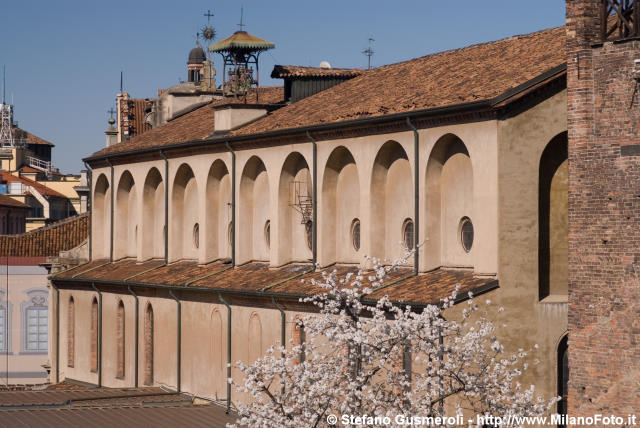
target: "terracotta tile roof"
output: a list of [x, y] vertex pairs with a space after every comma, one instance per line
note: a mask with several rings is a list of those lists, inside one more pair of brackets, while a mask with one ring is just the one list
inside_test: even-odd
[[[289, 296], [303, 296], [321, 292], [321, 288], [311, 285], [311, 279], [320, 279], [322, 275], [321, 271], [311, 271], [311, 264], [294, 264], [275, 269], [271, 268], [265, 263], [249, 263], [232, 269], [228, 264], [216, 263], [200, 266], [194, 261], [182, 261], [163, 266], [161, 260], [151, 260], [140, 263], [128, 259], [110, 263], [105, 260], [96, 260], [67, 271], [52, 275], [52, 280], [63, 282], [66, 278], [76, 281], [95, 280], [156, 285], [202, 287], [241, 293], [248, 292], [259, 294], [264, 292]], [[390, 273], [385, 286], [369, 295], [369, 299], [377, 299], [387, 294], [392, 301], [418, 304], [437, 303], [442, 299], [451, 295], [457, 284], [461, 285], [460, 294], [484, 287], [496, 282], [493, 278], [476, 278], [471, 271], [448, 269], [440, 269], [412, 277], [412, 269], [401, 268]], [[335, 269], [340, 276], [358, 269], [353, 266], [339, 266], [328, 270]]]
[[28, 139], [29, 144], [40, 145], [54, 146], [54, 144], [44, 139], [34, 135], [18, 127], [13, 126], [13, 131], [15, 139]]
[[[214, 116], [214, 106], [232, 103], [244, 103], [243, 99], [225, 97], [203, 106], [187, 114], [178, 117], [158, 127], [136, 136], [127, 141], [116, 144], [96, 152], [91, 156], [97, 156], [142, 148], [157, 147], [169, 144], [203, 139], [209, 137], [215, 131]], [[284, 94], [282, 87], [260, 87], [258, 91], [258, 99], [261, 104], [275, 104], [283, 102]], [[247, 103], [255, 102], [255, 89], [247, 98]]]
[[434, 54], [403, 62], [372, 69], [359, 76], [276, 111], [261, 119], [235, 131], [233, 135], [242, 135], [385, 115], [446, 106], [475, 101], [492, 99], [566, 62], [565, 45], [565, 27], [559, 27]]
[[29, 209], [29, 207], [25, 204], [10, 197], [2, 194], [0, 194], [0, 206], [5, 207], [20, 208]]
[[353, 68], [331, 68], [311, 67], [287, 65], [275, 65], [271, 75], [272, 78], [304, 77], [345, 77], [345, 78], [358, 76], [364, 73], [365, 69]]
[[66, 251], [76, 247], [81, 244], [88, 238], [89, 232], [89, 215], [86, 213], [56, 222], [46, 226], [26, 233], [15, 235], [4, 235], [0, 236], [0, 256], [27, 257], [37, 257], [58, 256], [61, 251]]
[[68, 198], [59, 192], [52, 189], [38, 182], [25, 177], [19, 177], [14, 175], [7, 171], [0, 171], [0, 180], [7, 183], [18, 182], [22, 182], [26, 186], [31, 186], [44, 196], [58, 197], [63, 198]]
[[135, 388], [77, 388], [77, 389], [0, 392], [0, 419], [3, 427], [39, 426], [44, 427], [84, 427], [89, 424], [93, 427], [110, 427], [117, 426], [138, 427], [161, 426], [184, 427], [221, 427], [236, 420], [237, 415], [233, 413], [227, 415], [224, 408], [215, 404], [194, 404], [192, 397], [155, 387]]

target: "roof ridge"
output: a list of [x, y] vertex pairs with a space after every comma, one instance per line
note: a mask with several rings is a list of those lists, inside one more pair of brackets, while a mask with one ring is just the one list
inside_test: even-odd
[[88, 212], [83, 213], [72, 216], [65, 218], [46, 225], [21, 234], [5, 235], [6, 238], [16, 239], [24, 236], [28, 236], [43, 232], [43, 231], [50, 230], [81, 219], [90, 216]]

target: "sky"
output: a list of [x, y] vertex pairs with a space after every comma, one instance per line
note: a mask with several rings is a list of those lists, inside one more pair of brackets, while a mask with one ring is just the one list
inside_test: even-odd
[[[334, 67], [367, 67], [367, 57], [361, 52], [367, 48], [367, 38], [374, 38], [372, 67], [410, 59], [433, 53], [563, 25], [565, 18], [565, 2], [561, 0], [388, 0], [384, 1], [346, 0], [265, 0], [187, 1], [148, 0], [16, 1], [4, 0], [0, 17], [0, 65], [6, 65], [6, 89], [7, 103], [13, 99], [15, 118], [21, 128], [54, 143], [53, 162], [63, 173], [77, 173], [84, 168], [81, 159], [104, 147], [109, 108], [115, 107], [115, 97], [120, 87], [120, 71], [124, 73], [124, 89], [135, 98], [156, 97], [158, 89], [172, 86], [187, 78], [187, 55], [195, 45], [195, 35], [208, 21], [204, 15], [209, 9], [214, 15], [210, 20], [218, 35], [214, 42], [224, 39], [239, 28], [241, 6], [245, 31], [275, 43], [276, 48], [260, 55], [261, 85], [277, 85], [283, 82], [268, 77], [275, 64], [309, 65], [318, 66], [321, 61], [327, 61]], [[220, 55], [212, 57], [220, 78]]]

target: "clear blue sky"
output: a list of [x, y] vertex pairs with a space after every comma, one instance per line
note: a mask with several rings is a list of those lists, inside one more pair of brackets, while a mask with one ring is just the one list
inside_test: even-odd
[[[367, 58], [361, 53], [366, 47], [368, 36], [374, 37], [372, 65], [376, 66], [400, 61], [440, 51], [563, 25], [565, 17], [565, 2], [561, 0], [460, 0], [454, 1], [416, 0], [396, 1], [336, 0], [310, 1], [303, 0], [183, 1], [150, 0], [76, 1], [4, 1], [0, 18], [0, 63], [7, 66], [7, 99], [13, 94], [16, 117], [21, 127], [56, 144], [53, 154], [53, 162], [63, 172], [78, 172], [83, 166], [80, 159], [104, 147], [107, 110], [115, 104], [115, 96], [119, 89], [120, 70], [124, 71], [124, 87], [133, 97], [156, 97], [157, 89], [171, 86], [186, 78], [186, 61], [189, 50], [194, 46], [195, 34], [207, 21], [203, 14], [209, 8], [215, 15], [212, 19], [219, 41], [238, 29], [240, 6], [244, 4], [244, 21], [250, 33], [275, 43], [277, 47], [261, 56], [262, 84], [280, 84], [268, 77], [274, 64], [317, 65], [325, 59], [335, 67], [365, 67]], [[214, 56], [214, 64], [219, 68], [219, 56]]]

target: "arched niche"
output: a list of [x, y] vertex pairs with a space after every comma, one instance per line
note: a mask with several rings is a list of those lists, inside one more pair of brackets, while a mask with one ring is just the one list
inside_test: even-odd
[[322, 240], [320, 257], [323, 265], [337, 262], [356, 263], [361, 261], [360, 251], [354, 248], [351, 237], [351, 226], [353, 221], [360, 218], [360, 188], [358, 170], [354, 157], [349, 150], [341, 146], [334, 149], [328, 159], [323, 173], [322, 196], [322, 221], [319, 225], [319, 231], [318, 235]]
[[137, 257], [138, 227], [137, 202], [137, 193], [134, 179], [129, 171], [124, 171], [120, 177], [117, 188], [116, 194], [116, 198], [114, 230], [114, 259], [118, 259], [124, 257]]
[[247, 364], [252, 364], [257, 358], [261, 357], [263, 353], [262, 346], [262, 326], [259, 314], [255, 312], [251, 314], [249, 321], [248, 336], [248, 359]]
[[149, 171], [146, 176], [143, 188], [143, 214], [141, 219], [142, 223], [142, 234], [141, 259], [144, 260], [151, 258], [160, 258], [164, 257], [164, 229], [165, 217], [164, 182], [160, 173], [157, 168], [153, 167]]
[[206, 190], [206, 216], [205, 220], [206, 234], [206, 257], [207, 261], [223, 258], [227, 258], [231, 256], [231, 248], [228, 237], [228, 226], [232, 218], [231, 205], [231, 179], [227, 167], [223, 161], [218, 159], [211, 165], [207, 179]]
[[410, 163], [407, 154], [400, 144], [394, 141], [388, 141], [381, 147], [376, 156], [373, 166], [371, 184], [371, 225], [369, 232], [372, 256], [392, 260], [403, 255], [403, 226], [407, 219], [413, 219], [414, 207], [414, 189]]
[[473, 266], [472, 255], [474, 243], [466, 250], [462, 242], [462, 232], [461, 228], [467, 218], [474, 225], [473, 180], [473, 172], [471, 159], [466, 146], [460, 138], [453, 134], [447, 134], [438, 139], [431, 152], [427, 161], [426, 178], [425, 216], [423, 224], [426, 268], [430, 269], [442, 266], [461, 266], [468, 267]]
[[110, 221], [111, 217], [110, 202], [111, 197], [110, 192], [110, 186], [105, 174], [100, 174], [96, 180], [92, 203], [92, 237], [93, 257], [97, 259], [102, 258], [108, 258], [110, 255]]
[[270, 194], [268, 174], [265, 165], [259, 157], [253, 155], [245, 165], [240, 182], [238, 221], [236, 232], [238, 237], [237, 250], [240, 262], [252, 260], [269, 261], [269, 247], [265, 239], [265, 225], [270, 216]]
[[198, 259], [199, 251], [199, 202], [197, 184], [193, 171], [190, 166], [186, 164], [181, 164], [174, 177], [171, 199], [172, 206], [170, 219], [171, 229], [171, 233], [169, 242], [170, 248], [171, 260], [186, 259]]
[[539, 264], [539, 298], [541, 299], [551, 296], [566, 297], [568, 292], [568, 152], [567, 133], [563, 132], [554, 137], [546, 146], [541, 156], [539, 171]]
[[311, 242], [310, 238], [312, 223], [308, 223], [312, 218], [312, 181], [309, 167], [303, 156], [298, 151], [289, 154], [284, 163], [280, 176], [278, 192], [278, 258], [277, 263], [282, 264], [293, 260], [300, 261], [312, 257]]
[[154, 385], [154, 343], [155, 339], [154, 322], [154, 314], [152, 306], [149, 302], [145, 308], [144, 325], [144, 334], [143, 338], [144, 342], [144, 350], [143, 384], [147, 385]]

